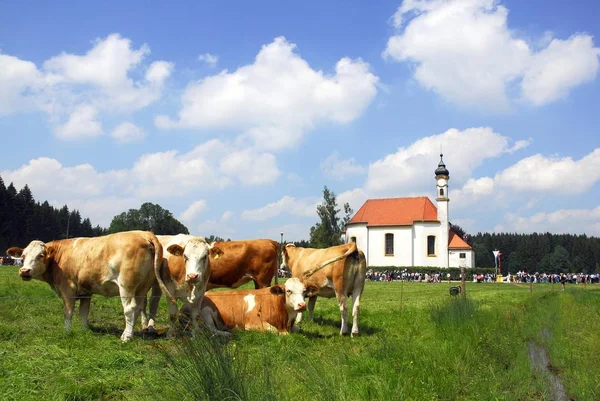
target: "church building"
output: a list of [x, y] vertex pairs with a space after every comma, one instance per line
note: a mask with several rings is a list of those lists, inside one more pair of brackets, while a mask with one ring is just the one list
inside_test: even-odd
[[450, 230], [449, 221], [449, 204], [448, 189], [449, 173], [443, 161], [442, 153], [438, 167], [435, 171], [436, 187], [436, 205], [427, 197], [368, 199], [346, 225], [346, 241], [354, 241], [365, 254], [368, 266], [383, 266], [410, 267], [427, 266], [444, 268], [453, 267], [474, 267], [475, 259], [473, 248], [459, 236]]

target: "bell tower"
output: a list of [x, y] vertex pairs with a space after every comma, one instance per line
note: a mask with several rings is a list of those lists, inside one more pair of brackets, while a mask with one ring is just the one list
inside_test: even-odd
[[448, 203], [449, 205], [448, 190], [449, 173], [443, 161], [443, 155], [441, 152], [440, 157], [440, 161], [436, 170], [435, 169], [436, 189], [437, 217], [440, 222], [439, 243], [438, 241], [440, 260], [440, 267], [448, 268], [449, 266], [448, 244], [449, 238], [449, 224]]

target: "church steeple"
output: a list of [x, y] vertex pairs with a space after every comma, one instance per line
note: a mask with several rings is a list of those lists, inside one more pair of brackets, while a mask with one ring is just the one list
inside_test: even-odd
[[435, 169], [436, 188], [437, 218], [440, 223], [439, 240], [440, 255], [439, 266], [447, 268], [449, 265], [448, 246], [449, 236], [449, 205], [448, 188], [449, 172], [444, 163], [442, 153], [440, 153], [440, 161], [436, 170]]
[[440, 161], [438, 165], [438, 167], [435, 171], [436, 178], [441, 175], [446, 176], [448, 179], [449, 177], [449, 172], [446, 167], [443, 161], [443, 153], [440, 153]]
[[444, 163], [443, 159], [443, 155], [441, 152], [440, 157], [440, 161], [436, 170], [435, 171], [435, 178], [437, 182], [436, 201], [449, 201], [448, 196], [448, 188], [449, 172]]

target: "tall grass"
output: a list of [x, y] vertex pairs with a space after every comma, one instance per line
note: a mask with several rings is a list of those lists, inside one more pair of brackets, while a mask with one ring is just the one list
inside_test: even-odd
[[139, 331], [130, 343], [123, 344], [118, 340], [124, 324], [120, 299], [93, 297], [90, 315], [91, 331], [84, 330], [76, 314], [73, 323], [73, 333], [65, 334], [63, 326], [62, 303], [44, 282], [20, 282], [15, 268], [1, 267], [0, 272], [0, 400], [142, 400], [155, 399], [226, 400], [462, 400], [551, 400], [547, 378], [531, 368], [527, 346], [531, 340], [546, 347], [554, 372], [562, 379], [570, 398], [580, 401], [600, 399], [600, 355], [595, 350], [600, 342], [600, 285], [568, 286], [565, 292], [538, 283], [531, 294], [527, 285], [499, 284], [469, 284], [467, 299], [453, 298], [448, 293], [449, 284], [401, 283], [367, 283], [361, 303], [360, 337], [339, 336], [339, 309], [334, 299], [318, 299], [314, 322], [303, 321], [301, 333], [284, 336], [254, 332], [235, 332], [230, 340], [208, 337], [165, 339], [168, 322], [166, 302], [162, 301], [157, 322], [159, 335], [155, 338], [143, 337]]

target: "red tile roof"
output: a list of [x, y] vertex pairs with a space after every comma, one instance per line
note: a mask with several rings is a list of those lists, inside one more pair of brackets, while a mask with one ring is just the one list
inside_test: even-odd
[[451, 249], [472, 249], [472, 247], [467, 243], [458, 235], [455, 232], [451, 231], [449, 233], [449, 243], [448, 248]]
[[426, 197], [411, 197], [409, 198], [401, 198], [371, 199], [367, 200], [347, 224], [365, 223], [369, 226], [411, 225], [416, 221], [424, 221], [437, 222], [437, 207]]

